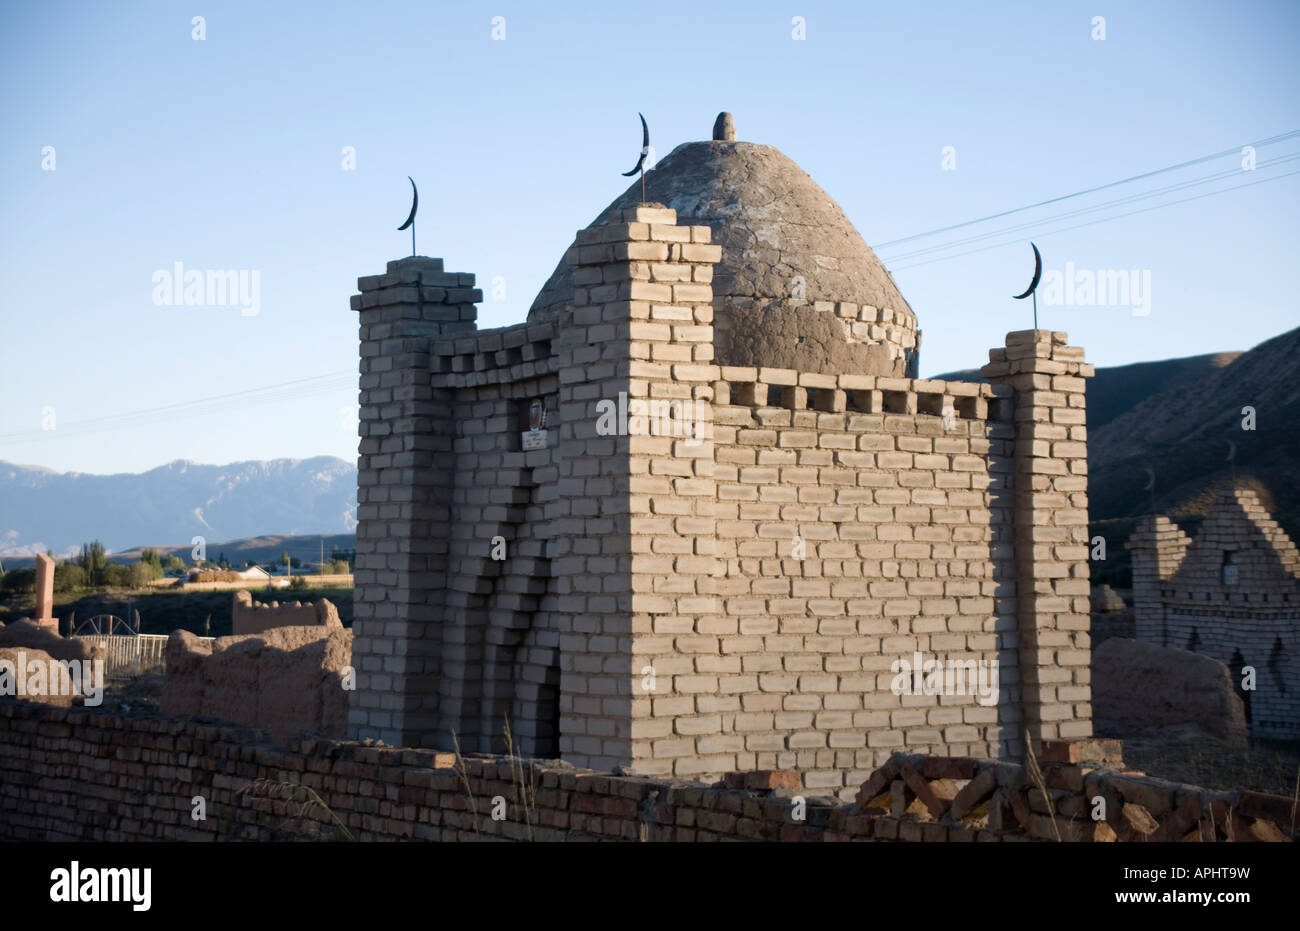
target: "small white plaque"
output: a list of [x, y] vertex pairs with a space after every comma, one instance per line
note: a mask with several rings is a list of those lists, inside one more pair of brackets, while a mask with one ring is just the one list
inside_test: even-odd
[[526, 451], [544, 449], [547, 447], [547, 431], [541, 429], [525, 431], [521, 434], [522, 438], [522, 449]]

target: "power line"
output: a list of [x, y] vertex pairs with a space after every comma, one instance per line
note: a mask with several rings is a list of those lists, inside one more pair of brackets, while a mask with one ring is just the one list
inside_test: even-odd
[[0, 443], [22, 443], [40, 439], [100, 432], [225, 412], [261, 404], [277, 403], [333, 393], [348, 387], [355, 387], [357, 375], [351, 371], [341, 371], [151, 408], [70, 422], [53, 430], [24, 430], [0, 435]]
[[[1230, 187], [1216, 190], [1118, 215], [1102, 218], [1088, 222], [1045, 232], [1035, 233], [1035, 237], [1039, 238], [1102, 223], [1212, 196], [1300, 174], [1299, 170]], [[895, 270], [899, 271], [991, 250], [1023, 241], [1021, 236], [998, 243], [948, 256], [943, 256], [901, 267]]]
[[[1009, 233], [1028, 230], [1049, 223], [1072, 218], [1190, 188], [1244, 174], [1241, 169], [1234, 168], [1198, 178], [1180, 182], [1141, 193], [1118, 198], [1095, 205], [1044, 217], [1015, 226], [1007, 227], [893, 256], [890, 262], [903, 261], [920, 256], [941, 252], [963, 245], [989, 239]], [[1294, 161], [1300, 157], [1299, 152], [1260, 162], [1257, 168], [1262, 169]]]
[[[81, 435], [227, 411], [257, 404], [277, 403], [331, 393], [355, 384], [355, 371], [341, 371], [241, 391], [69, 423], [54, 430], [29, 430], [0, 434], [0, 442], [21, 443], [56, 436]], [[1240, 146], [1050, 199], [879, 244], [872, 248], [879, 250], [1050, 205], [1240, 153]], [[1218, 180], [1237, 173], [1237, 168], [1073, 211], [895, 256], [895, 260], [904, 260], [1023, 231], [1041, 224], [1056, 222]], [[1062, 228], [1034, 234], [1039, 237], [1053, 235], [1295, 175], [1300, 172], [1291, 172]], [[1019, 237], [992, 245], [897, 267], [899, 271], [986, 251], [1019, 241]], [[1259, 148], [1300, 136], [1300, 129], [1248, 144]], [[1257, 167], [1265, 167], [1295, 160], [1300, 152], [1263, 162]]]
[[[885, 249], [907, 242], [943, 233], [1070, 199], [1210, 161], [1235, 154], [1240, 154], [1242, 147], [1235, 147], [1212, 154], [1090, 188], [979, 218], [889, 241], [872, 246], [873, 250]], [[1295, 130], [1246, 145], [1260, 147], [1300, 136], [1300, 130]]]

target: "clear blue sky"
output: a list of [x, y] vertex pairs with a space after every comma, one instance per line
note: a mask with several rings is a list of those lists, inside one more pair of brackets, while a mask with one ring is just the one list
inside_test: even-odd
[[[660, 158], [680, 142], [708, 138], [717, 111], [733, 111], [741, 139], [774, 145], [801, 164], [841, 206], [871, 245], [942, 227], [1300, 129], [1300, 3], [694, 3], [207, 3], [7, 3], [0, 13], [0, 225], [1, 229], [0, 459], [70, 471], [140, 471], [177, 458], [214, 462], [327, 454], [355, 458], [356, 317], [347, 307], [356, 279], [407, 253], [408, 173], [420, 184], [419, 252], [445, 257], [448, 269], [505, 279], [506, 298], [480, 305], [480, 326], [517, 323], [573, 236], [622, 190], [639, 143], [636, 111], [646, 113]], [[1110, 307], [1040, 308], [1042, 326], [1065, 330], [1098, 366], [1247, 347], [1300, 324], [1294, 277], [1300, 234], [1300, 175], [1065, 232], [1050, 215], [1240, 167], [1237, 156], [880, 253], [922, 324], [922, 374], [979, 366], [1008, 330], [1029, 326], [1029, 303], [1008, 300], [1028, 283], [1032, 237], [1050, 268], [1149, 270], [1151, 314]], [[237, 307], [155, 306], [152, 274], [182, 261], [187, 269], [257, 269], [261, 280], [260, 313], [244, 317]], [[924, 265], [906, 252], [1027, 222], [1038, 225], [964, 248], [1009, 244]], [[111, 423], [100, 418], [332, 374], [299, 387]], [[1217, 182], [1220, 188], [1300, 169], [1300, 160]], [[1258, 149], [1259, 162], [1300, 152], [1296, 139]], [[356, 171], [341, 170], [342, 147], [356, 147]], [[956, 171], [941, 171], [942, 147], [955, 147]], [[493, 42], [491, 18], [506, 17], [506, 40]], [[206, 17], [206, 39], [192, 40], [192, 16]], [[805, 17], [806, 40], [792, 40], [792, 16]], [[1106, 16], [1106, 40], [1091, 39], [1095, 15]], [[43, 147], [55, 147], [55, 171], [42, 170]], [[1217, 189], [1208, 184], [1163, 197], [1166, 201]]]

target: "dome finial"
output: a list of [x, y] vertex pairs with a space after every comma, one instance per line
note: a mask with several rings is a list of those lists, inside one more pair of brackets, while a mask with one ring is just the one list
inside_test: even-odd
[[734, 142], [736, 139], [736, 132], [734, 120], [731, 113], [723, 111], [719, 114], [714, 124], [712, 137], [714, 141], [719, 141]]

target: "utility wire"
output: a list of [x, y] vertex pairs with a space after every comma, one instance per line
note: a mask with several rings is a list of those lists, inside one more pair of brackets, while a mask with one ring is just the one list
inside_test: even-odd
[[[1035, 233], [1035, 238], [1041, 238], [1072, 230], [1102, 223], [1212, 196], [1300, 174], [1299, 170], [1230, 187], [1208, 192], [1130, 212], [1045, 232]], [[903, 266], [895, 270], [899, 271], [991, 250], [1023, 241], [1021, 236], [998, 243], [948, 256], [943, 256]]]
[[51, 430], [33, 429], [0, 434], [0, 443], [18, 444], [44, 438], [55, 438], [71, 435], [75, 436], [211, 414], [218, 414], [251, 406], [295, 400], [337, 392], [349, 387], [355, 388], [357, 375], [351, 371], [341, 371], [307, 378], [156, 407], [70, 422]]
[[[997, 237], [1009, 233], [1023, 231], [1043, 225], [1145, 200], [1165, 194], [1243, 175], [1243, 170], [1234, 168], [1198, 178], [1176, 183], [1141, 193], [1118, 198], [1095, 205], [1044, 217], [1014, 226], [1007, 227], [936, 245], [924, 247], [911, 252], [898, 254], [890, 257], [891, 263], [949, 250], [956, 247]], [[1299, 152], [1260, 162], [1257, 169], [1262, 169], [1295, 161], [1300, 158]]]
[[[24, 443], [43, 438], [101, 432], [248, 407], [252, 405], [283, 402], [332, 393], [355, 384], [355, 372], [341, 371], [262, 387], [70, 423], [53, 430], [29, 430], [0, 434], [0, 443]], [[1090, 194], [1240, 153], [1241, 147], [1233, 148], [1050, 199], [878, 244], [871, 248], [880, 250]], [[894, 260], [904, 260], [1022, 231], [1035, 227], [1219, 180], [1238, 172], [1237, 168], [1211, 175], [1014, 226], [895, 256]], [[1039, 237], [1053, 235], [1300, 174], [1295, 171], [1079, 224], [1034, 234]], [[976, 249], [896, 267], [900, 271], [1002, 247], [1019, 241], [1019, 237]], [[1300, 136], [1300, 129], [1248, 144], [1256, 148], [1270, 145]], [[1295, 160], [1300, 152], [1261, 163], [1260, 168]]]
[[[1240, 154], [1242, 147], [1235, 147], [1212, 154], [1090, 188], [979, 218], [889, 241], [872, 246], [872, 250], [887, 249], [893, 246], [965, 227], [1093, 193], [1235, 154]], [[1256, 148], [1269, 145], [1300, 136], [1300, 130], [1295, 130], [1269, 138], [1246, 144]]]

